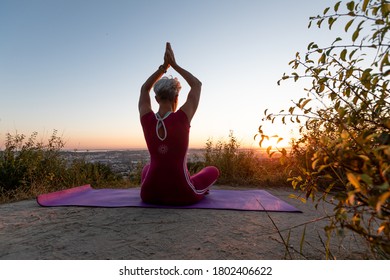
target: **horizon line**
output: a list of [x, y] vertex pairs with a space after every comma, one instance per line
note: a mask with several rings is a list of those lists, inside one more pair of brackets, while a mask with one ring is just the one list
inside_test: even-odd
[[[122, 148], [63, 148], [59, 150], [62, 151], [68, 152], [95, 151], [126, 151], [135, 150], [144, 151], [148, 151], [148, 147], [132, 147], [134, 148], [129, 147], [126, 147]], [[238, 147], [237, 150], [255, 150], [262, 151], [266, 152], [267, 148], [259, 147], [255, 147], [251, 146], [253, 147]], [[199, 147], [195, 146], [193, 147], [188, 147], [188, 150], [205, 150], [208, 148], [206, 147]], [[276, 148], [290, 150], [292, 148], [290, 147], [284, 146], [286, 147], [278, 147]], [[274, 151], [277, 149], [275, 148], [274, 148], [270, 151]]]

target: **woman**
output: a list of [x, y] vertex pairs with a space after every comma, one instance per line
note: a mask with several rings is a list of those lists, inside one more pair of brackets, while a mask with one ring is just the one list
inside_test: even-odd
[[[144, 202], [156, 204], [177, 205], [186, 205], [195, 203], [203, 198], [212, 184], [217, 180], [219, 173], [217, 168], [210, 166], [205, 168], [198, 173], [192, 176], [188, 173], [186, 158], [189, 140], [190, 123], [198, 107], [201, 90], [201, 82], [189, 72], [179, 66], [176, 62], [171, 46], [167, 42], [164, 58], [164, 62], [146, 81], [141, 88], [139, 103], [139, 109], [142, 127], [147, 145], [151, 158], [151, 163], [145, 166], [142, 173], [141, 192], [141, 197]], [[186, 101], [182, 107], [176, 111], [178, 103], [178, 95], [181, 88], [177, 78], [165, 78], [160, 79], [170, 66], [184, 78], [191, 88]], [[152, 111], [149, 93], [154, 85], [155, 96], [160, 108], [156, 114]]]

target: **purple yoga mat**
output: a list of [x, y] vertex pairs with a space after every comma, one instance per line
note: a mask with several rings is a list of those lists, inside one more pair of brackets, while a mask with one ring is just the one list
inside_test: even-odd
[[38, 204], [42, 206], [52, 207], [57, 206], [76, 206], [99, 207], [148, 207], [152, 208], [205, 209], [244, 210], [251, 211], [266, 211], [295, 212], [302, 212], [293, 206], [263, 190], [220, 190], [212, 189], [206, 197], [196, 204], [185, 206], [176, 206], [156, 205], [144, 203], [140, 198], [140, 188], [118, 189], [93, 189], [90, 185], [86, 185], [69, 189], [46, 194], [38, 195], [37, 200]]

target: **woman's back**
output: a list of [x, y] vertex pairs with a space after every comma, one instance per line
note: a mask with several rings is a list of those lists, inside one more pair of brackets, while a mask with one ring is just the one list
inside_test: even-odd
[[178, 110], [176, 113], [172, 113], [160, 122], [153, 112], [148, 113], [141, 118], [141, 122], [151, 159], [150, 165], [142, 182], [141, 196], [144, 201], [153, 203], [170, 204], [186, 204], [195, 202], [201, 198], [202, 191], [198, 192], [192, 182], [187, 169], [186, 157], [188, 146], [190, 126], [186, 115], [182, 110]]
[[[164, 161], [168, 160], [171, 161], [182, 160], [186, 154], [188, 147], [190, 124], [189, 126], [188, 120], [185, 114], [182, 110], [178, 110], [177, 112], [171, 113], [164, 119], [159, 121], [157, 116], [152, 112], [145, 115], [141, 118], [141, 123], [148, 148], [152, 160], [154, 159]], [[157, 126], [159, 126], [160, 133], [157, 132]]]

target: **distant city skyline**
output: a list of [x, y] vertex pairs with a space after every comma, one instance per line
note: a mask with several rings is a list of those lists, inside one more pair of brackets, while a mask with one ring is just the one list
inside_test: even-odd
[[[307, 28], [310, 16], [317, 15], [337, 1], [283, 0], [277, 2], [252, 0], [236, 1], [183, 1], [175, 0], [159, 1], [121, 0], [113, 1], [103, 0], [91, 1], [0, 0], [0, 149], [4, 148], [5, 135], [19, 133], [29, 136], [34, 131], [38, 132], [38, 138], [47, 139], [55, 128], [66, 143], [66, 149], [123, 149], [146, 148], [139, 120], [137, 104], [141, 85], [163, 62], [165, 43], [170, 40], [179, 64], [199, 78], [203, 83], [201, 101], [197, 112], [191, 124], [190, 148], [203, 148], [208, 138], [216, 140], [227, 139], [231, 129], [243, 147], [257, 147], [258, 140], [253, 139], [265, 110], [278, 111], [291, 105], [291, 100], [304, 96], [303, 85], [287, 82], [277, 87], [277, 82], [284, 73], [291, 70], [288, 64], [297, 51], [304, 52], [311, 41], [330, 43], [335, 35], [325, 29]], [[293, 127], [267, 123], [265, 129], [286, 139], [282, 144], [287, 145], [288, 139], [295, 135], [290, 132]], [[189, 89], [183, 78], [178, 77], [183, 87], [180, 96], [179, 107], [184, 101]], [[179, 76], [169, 68], [167, 75]], [[154, 110], [158, 107], [151, 92]]]

